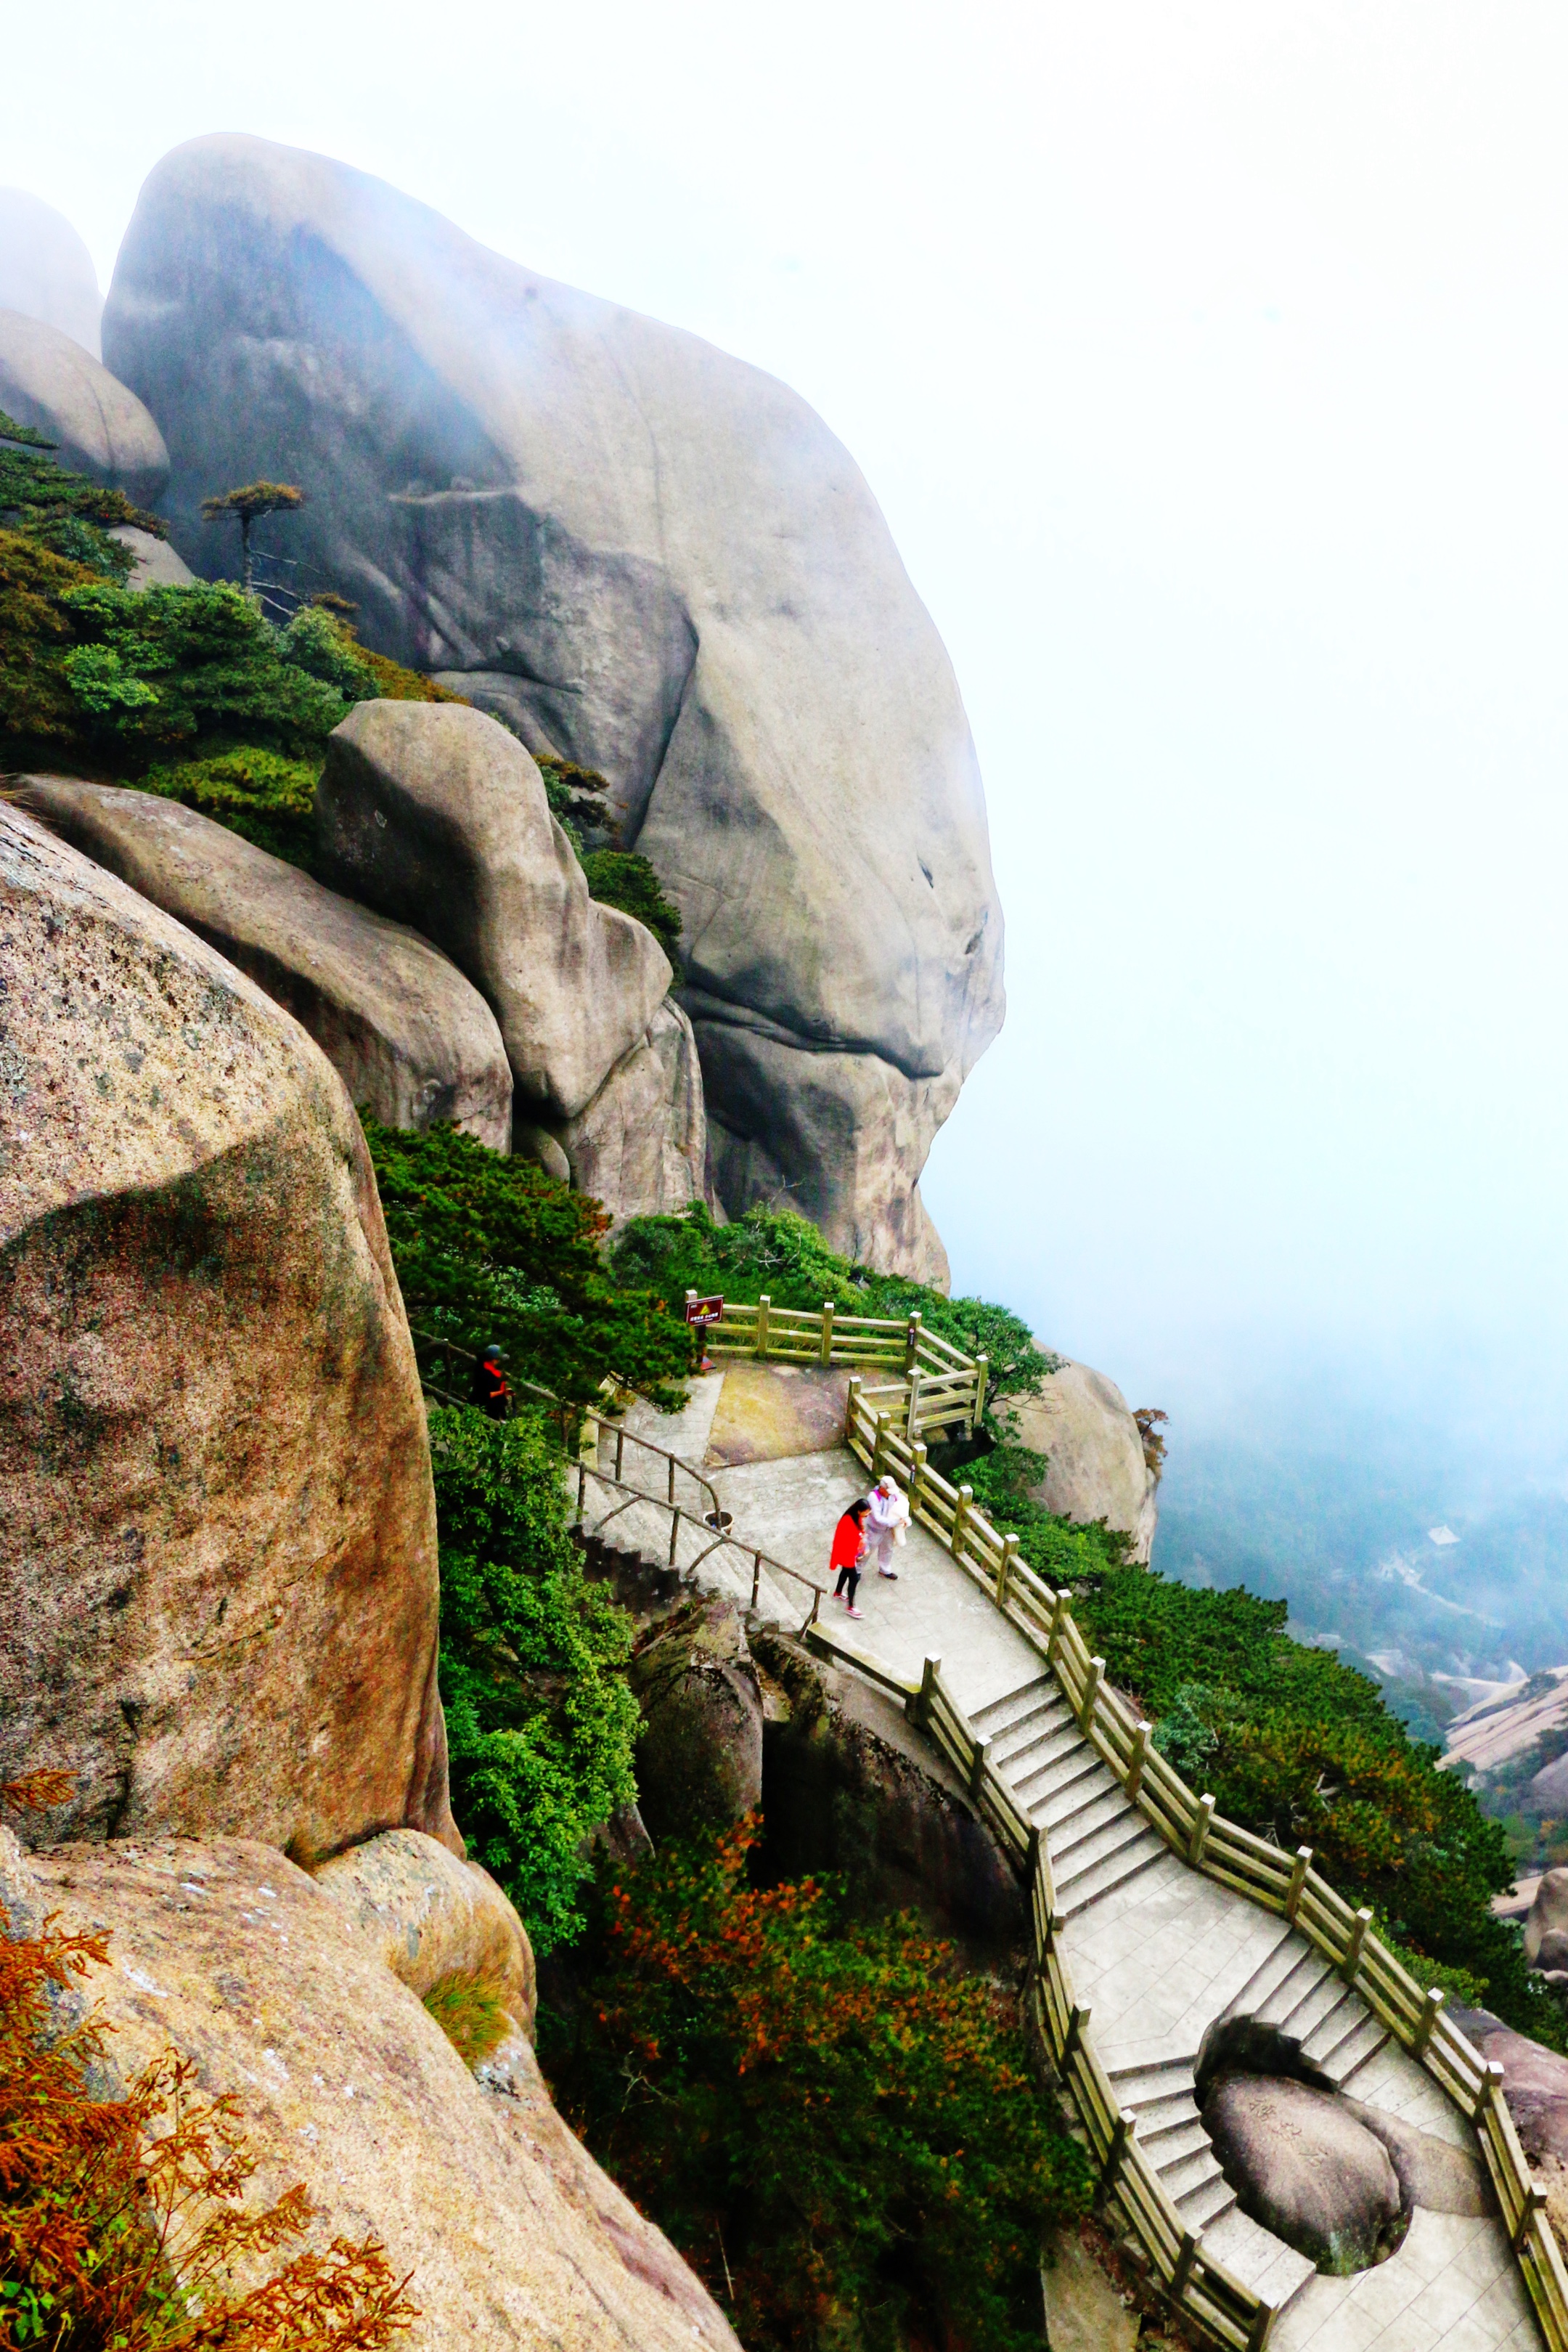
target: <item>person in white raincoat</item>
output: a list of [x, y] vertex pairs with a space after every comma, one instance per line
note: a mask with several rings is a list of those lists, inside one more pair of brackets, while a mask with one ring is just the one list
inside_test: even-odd
[[894, 1580], [897, 1572], [891, 1564], [894, 1545], [904, 1545], [910, 1518], [909, 1504], [890, 1473], [883, 1476], [869, 1496], [869, 1516], [865, 1524], [868, 1568], [873, 1560], [881, 1576]]

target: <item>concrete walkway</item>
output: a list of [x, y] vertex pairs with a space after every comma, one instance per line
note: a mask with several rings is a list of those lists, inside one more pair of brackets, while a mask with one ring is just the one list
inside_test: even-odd
[[[1193, 2099], [1193, 2066], [1207, 2026], [1224, 2014], [1256, 2014], [1286, 2027], [1333, 2079], [1358, 2100], [1479, 2156], [1471, 2126], [1297, 1929], [1179, 1860], [1126, 1798], [1074, 1723], [1040, 1657], [925, 1529], [911, 1528], [895, 1581], [862, 1578], [860, 1621], [824, 1601], [822, 1622], [902, 1679], [917, 1680], [925, 1657], [940, 1657], [947, 1683], [1048, 1843], [1062, 1917], [1061, 1944], [1078, 2000], [1091, 2010], [1092, 2041], [1182, 2216], [1211, 2252], [1278, 2309], [1270, 2352], [1541, 2352], [1537, 2324], [1500, 2221], [1416, 2210], [1403, 2246], [1387, 2263], [1350, 2278], [1330, 2278], [1241, 2213], [1221, 2174]], [[845, 1449], [706, 1471], [740, 1536], [821, 1583], [836, 1518], [868, 1483], [865, 1468]], [[723, 1373], [695, 1382], [685, 1412], [672, 1418], [634, 1407], [626, 1425], [700, 1465], [722, 1388]], [[811, 1596], [782, 1580], [765, 1596], [764, 1612], [800, 1623]], [[716, 1561], [698, 1580], [734, 1593], [738, 1577]]]

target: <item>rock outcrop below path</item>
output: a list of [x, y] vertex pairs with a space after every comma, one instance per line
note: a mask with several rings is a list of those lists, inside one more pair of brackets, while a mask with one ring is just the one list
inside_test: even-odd
[[434, 1507], [418, 1377], [363, 1139], [343, 1085], [304, 1030], [204, 942], [16, 809], [0, 805], [0, 1780], [47, 1766], [73, 1775], [73, 1795], [37, 1825], [40, 1838], [239, 1834], [314, 1859], [403, 1823], [458, 1843], [447, 1801], [444, 1735], [435, 1681], [437, 1592]]
[[[740, 2352], [722, 2314], [669, 2243], [606, 2177], [556, 2114], [532, 2056], [516, 1948], [527, 1940], [501, 1895], [426, 1840], [378, 1839], [311, 1878], [270, 1847], [242, 1839], [158, 1839], [96, 1847], [74, 1843], [29, 1856], [0, 1831], [0, 1925], [35, 1933], [45, 1914], [108, 1932], [111, 1964], [86, 1985], [109, 2030], [109, 2057], [124, 2079], [172, 2048], [194, 2060], [203, 2096], [230, 2094], [258, 2170], [246, 2195], [259, 2204], [302, 2181], [318, 2212], [308, 2243], [379, 2237], [420, 2315], [399, 2341], [412, 2352], [515, 2352], [518, 2346], [559, 2346], [588, 2352]], [[421, 1997], [452, 1977], [496, 1985], [513, 2032], [471, 2073]]]
[[1048, 1469], [1033, 1497], [1047, 1509], [1081, 1524], [1100, 1519], [1133, 1538], [1132, 1559], [1147, 1565], [1157, 1523], [1158, 1473], [1146, 1461], [1142, 1433], [1120, 1390], [1106, 1375], [1066, 1358], [1046, 1377], [1040, 1394], [1008, 1400], [1004, 1408], [1018, 1444], [1047, 1456]]
[[688, 335], [559, 285], [486, 250], [408, 196], [330, 160], [248, 138], [221, 135], [177, 148], [147, 181], [117, 266], [103, 331], [108, 362], [157, 417], [172, 456], [169, 510], [179, 551], [200, 567], [220, 560], [198, 505], [214, 486], [266, 476], [301, 483], [311, 502], [290, 525], [289, 552], [361, 606], [365, 638], [504, 716], [536, 751], [549, 745], [606, 774], [626, 843], [646, 853], [683, 916], [683, 997], [702, 1053], [718, 1192], [731, 1212], [782, 1192], [851, 1255], [937, 1280], [946, 1263], [916, 1189], [932, 1138], [1002, 1018], [1001, 926], [974, 750], [949, 661], [859, 469], [807, 405], [780, 383]]

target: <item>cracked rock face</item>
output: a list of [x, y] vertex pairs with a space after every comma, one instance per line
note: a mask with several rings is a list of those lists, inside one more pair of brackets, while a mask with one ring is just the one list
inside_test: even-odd
[[362, 1135], [341, 1081], [301, 1027], [205, 943], [16, 808], [0, 806], [0, 1780], [47, 1766], [74, 1776], [73, 1794], [33, 1826], [38, 1839], [128, 1837], [188, 1831], [258, 1837], [311, 1861], [383, 1829], [406, 1823], [461, 1846], [448, 1808], [444, 1735], [435, 1677], [438, 1601], [434, 1504], [418, 1377]]
[[781, 1192], [850, 1254], [933, 1279], [945, 1264], [915, 1189], [933, 1135], [1002, 1017], [1001, 929], [975, 753], [949, 662], [858, 468], [810, 410], [781, 383], [691, 337], [548, 280], [490, 252], [387, 184], [303, 152], [226, 135], [180, 147], [149, 178], [120, 257], [104, 323], [107, 359], [157, 418], [172, 456], [168, 511], [182, 554], [213, 567], [221, 552], [197, 516], [211, 484], [267, 477], [301, 482], [311, 502], [290, 527], [287, 549], [360, 605], [366, 638], [506, 718], [535, 751], [549, 745], [606, 774], [627, 843], [647, 854], [683, 915], [684, 997], [703, 1059], [716, 1186], [730, 1211]]

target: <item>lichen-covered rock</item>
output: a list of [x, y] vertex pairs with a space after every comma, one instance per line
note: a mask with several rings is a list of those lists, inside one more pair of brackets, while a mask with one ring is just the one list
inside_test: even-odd
[[332, 734], [316, 802], [323, 866], [342, 890], [436, 942], [494, 1009], [514, 1075], [517, 1115], [570, 1121], [584, 1112], [613, 1068], [644, 1036], [671, 984], [671, 967], [653, 935], [632, 917], [592, 901], [582, 868], [548, 804], [538, 768], [500, 724], [475, 709], [382, 699], [359, 705]]
[[1120, 1390], [1105, 1375], [1071, 1360], [1061, 1360], [1060, 1368], [1046, 1376], [1040, 1394], [1008, 1400], [1002, 1408], [1018, 1443], [1048, 1457], [1047, 1474], [1032, 1496], [1045, 1509], [1082, 1524], [1100, 1519], [1133, 1538], [1132, 1559], [1147, 1564], [1156, 1527], [1158, 1475], [1146, 1461], [1142, 1433]]
[[934, 1934], [953, 1938], [977, 1966], [1006, 1969], [1020, 1958], [1027, 1946], [1027, 1919], [1019, 1881], [956, 1776], [928, 1740], [911, 1727], [896, 1702], [854, 1674], [825, 1664], [789, 1635], [766, 1628], [749, 1636], [754, 1654], [767, 1676], [762, 1798], [769, 1868], [786, 1879], [825, 1871], [843, 1877], [852, 1910], [866, 1918], [913, 1909]]
[[684, 995], [702, 1055], [719, 1191], [732, 1213], [779, 1188], [851, 1255], [928, 1276], [942, 1265], [915, 1189], [935, 1131], [1002, 1018], [1001, 928], [975, 753], [951, 667], [863, 478], [819, 418], [787, 386], [695, 338], [552, 282], [482, 247], [423, 206], [341, 163], [250, 138], [217, 136], [180, 147], [150, 175], [120, 252], [104, 324], [109, 361], [156, 415], [172, 452], [170, 510], [181, 551], [200, 566], [217, 558], [197, 516], [211, 486], [269, 474], [311, 485], [289, 546], [361, 604], [368, 640], [507, 716], [536, 749], [549, 743], [606, 775], [626, 843], [645, 852], [683, 915]]
[[40, 1836], [131, 1837], [163, 1832], [247, 1834], [315, 1859], [390, 1826], [412, 1825], [455, 1843], [435, 1668], [438, 1601], [434, 1496], [418, 1377], [363, 1139], [342, 1083], [304, 1030], [205, 943], [15, 807], [0, 805], [0, 1779], [47, 1766], [74, 1775], [73, 1795], [37, 1825]]
[[[378, 2236], [421, 2314], [402, 2341], [411, 2352], [504, 2352], [558, 2346], [578, 2352], [739, 2352], [735, 2336], [698, 2280], [588, 2156], [557, 2115], [523, 2037], [472, 2073], [357, 1912], [270, 1847], [252, 1841], [166, 1839], [102, 1846], [67, 1845], [27, 1857], [0, 1832], [0, 1906], [16, 1932], [35, 1928], [45, 1913], [108, 1931], [111, 1965], [88, 1982], [111, 2032], [109, 2053], [124, 2076], [172, 2048], [194, 2061], [203, 2095], [230, 2094], [258, 2170], [247, 2195], [259, 2203], [302, 2181], [318, 2212], [308, 2243]], [[396, 1927], [398, 1896], [370, 1864], [367, 1899]], [[489, 1946], [451, 1937], [446, 1948], [476, 1971]]]
[[54, 831], [208, 941], [301, 1023], [341, 1076], [353, 1101], [390, 1126], [416, 1129], [447, 1119], [500, 1152], [510, 1149], [512, 1080], [499, 1031], [486, 1002], [451, 961], [414, 931], [357, 905], [200, 814], [151, 793], [58, 778], [26, 778], [18, 800]]
[[100, 320], [103, 304], [92, 259], [83, 238], [66, 216], [34, 195], [15, 187], [0, 189], [0, 307], [44, 321], [70, 337], [96, 361], [100, 357]]
[[1332, 2095], [1294, 2080], [1250, 2074], [1221, 2075], [1203, 2101], [1202, 2116], [1218, 2161], [1244, 2213], [1332, 2275], [1346, 2275], [1369, 2268], [1396, 2252], [1408, 2229], [1410, 2210], [1387, 2147]]
[[383, 1832], [317, 1866], [310, 1874], [316, 1884], [343, 1908], [353, 1929], [395, 1977], [421, 1998], [452, 1977], [473, 1976], [501, 2002], [520, 2033], [532, 2038], [538, 1989], [532, 1949], [520, 1917], [499, 1886], [478, 1862], [460, 1858], [427, 1834], [407, 1829]]
[[728, 1601], [711, 1599], [690, 1603], [655, 1623], [640, 1640], [628, 1674], [644, 1721], [635, 1753], [640, 1811], [655, 1843], [670, 1837], [689, 1838], [731, 1825], [760, 1804], [763, 1791], [763, 1711], [758, 1679], [738, 1610]]
[[142, 507], [156, 504], [169, 476], [168, 454], [155, 423], [140, 401], [68, 332], [18, 310], [0, 309], [0, 408], [19, 423], [38, 430], [56, 445], [56, 463], [124, 493]]

